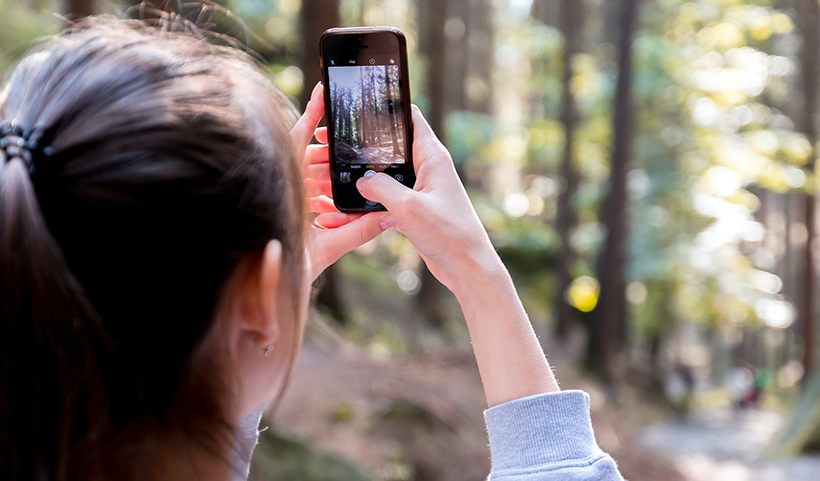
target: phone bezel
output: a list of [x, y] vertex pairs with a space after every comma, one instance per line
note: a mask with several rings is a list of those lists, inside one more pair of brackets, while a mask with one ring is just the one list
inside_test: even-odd
[[[363, 37], [357, 44], [365, 43], [369, 45], [373, 43], [373, 38], [379, 35], [392, 35], [398, 40], [398, 52], [388, 52], [397, 53], [399, 58], [401, 102], [404, 117], [405, 129], [405, 161], [400, 172], [404, 177], [401, 183], [411, 188], [415, 185], [415, 170], [412, 155], [413, 123], [409, 79], [407, 47], [406, 37], [400, 29], [393, 27], [348, 27], [346, 28], [333, 28], [324, 32], [320, 39], [320, 61], [323, 85], [329, 86], [328, 69], [325, 59], [329, 56], [337, 56], [354, 52], [340, 49], [329, 49], [326, 40], [331, 37], [340, 36], [359, 36]], [[386, 210], [380, 205], [373, 207], [352, 207], [345, 204], [339, 193], [341, 181], [337, 163], [334, 158], [335, 146], [331, 122], [329, 122], [331, 101], [329, 88], [324, 88], [324, 95], [327, 108], [328, 141], [330, 156], [331, 183], [334, 203], [337, 209], [342, 212], [353, 213], [380, 211]]]

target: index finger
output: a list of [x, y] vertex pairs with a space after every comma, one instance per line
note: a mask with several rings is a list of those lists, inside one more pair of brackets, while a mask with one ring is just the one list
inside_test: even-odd
[[413, 159], [414, 169], [418, 177], [420, 167], [428, 162], [443, 156], [448, 162], [452, 164], [452, 159], [446, 148], [441, 142], [432, 128], [426, 120], [418, 106], [412, 104], [412, 114], [414, 131], [413, 136]]
[[325, 111], [323, 88], [322, 84], [318, 83], [311, 94], [311, 98], [305, 108], [305, 112], [299, 119], [296, 124], [291, 130], [292, 139], [297, 152], [303, 153], [313, 137], [319, 123], [324, 115]]

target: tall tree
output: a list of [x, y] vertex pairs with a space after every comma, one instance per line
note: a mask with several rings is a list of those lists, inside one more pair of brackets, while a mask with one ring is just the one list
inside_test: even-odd
[[627, 203], [626, 178], [633, 138], [633, 102], [631, 93], [633, 80], [632, 49], [636, 21], [638, 0], [621, 0], [620, 11], [619, 67], [616, 90], [613, 122], [614, 134], [608, 194], [603, 203], [602, 220], [607, 234], [598, 264], [598, 275], [601, 285], [599, 301], [593, 313], [589, 344], [586, 357], [586, 367], [609, 383], [612, 379], [614, 356], [625, 335], [626, 316], [625, 293], [625, 271], [627, 227]]
[[558, 198], [557, 232], [561, 241], [561, 245], [557, 268], [558, 286], [555, 332], [557, 337], [562, 339], [566, 338], [575, 310], [567, 301], [566, 294], [572, 281], [571, 268], [576, 258], [576, 254], [570, 242], [570, 233], [577, 223], [577, 214], [573, 205], [573, 199], [577, 191], [579, 180], [579, 175], [574, 165], [574, 134], [578, 123], [579, 117], [572, 89], [572, 61], [583, 49], [584, 0], [561, 0], [561, 25], [564, 35], [562, 109], [560, 119], [564, 129], [566, 140], [560, 169], [560, 173], [564, 181], [564, 188]]
[[426, 61], [427, 65], [427, 74], [426, 91], [429, 102], [428, 121], [437, 135], [442, 138], [444, 133], [443, 128], [447, 100], [446, 95], [447, 76], [446, 53], [448, 49], [448, 40], [445, 33], [445, 27], [449, 8], [450, 0], [420, 0], [418, 5], [419, 27], [419, 51]]
[[467, 102], [465, 85], [470, 77], [470, 51], [469, 46], [471, 33], [470, 28], [470, 18], [476, 4], [485, 0], [449, 0], [446, 15], [446, 19], [444, 31], [447, 43], [446, 60], [447, 70], [446, 75], [447, 79], [446, 110], [451, 111], [467, 110]]
[[462, 84], [467, 108], [472, 111], [487, 114], [491, 114], [492, 86], [492, 72], [494, 65], [494, 45], [493, 4], [492, 0], [475, 0], [470, 2], [472, 6], [467, 24], [468, 40], [469, 83], [466, 87]]
[[309, 1], [302, 1], [299, 16], [300, 31], [304, 42], [303, 54], [300, 65], [304, 78], [304, 87], [299, 99], [302, 106], [306, 105], [313, 88], [321, 79], [321, 73], [319, 63], [319, 41], [322, 33], [329, 28], [340, 26], [341, 21], [339, 7], [339, 0], [311, 0]]
[[531, 7], [530, 15], [544, 24], [555, 27], [559, 27], [559, 8], [563, 8], [556, 0], [533, 0]]
[[[321, 72], [319, 64], [319, 41], [322, 33], [329, 28], [340, 26], [339, 0], [312, 0], [302, 2], [299, 17], [300, 32], [304, 41], [304, 47], [300, 67], [303, 73], [304, 85], [299, 98], [301, 106], [305, 106], [309, 99], [313, 88], [321, 79]], [[340, 321], [344, 319], [344, 311], [340, 294], [337, 287], [339, 274], [335, 266], [331, 266], [323, 274], [316, 300], [328, 313]]]
[[94, 13], [95, 0], [62, 0], [63, 7], [62, 10], [70, 19], [76, 19], [91, 15]]
[[[440, 138], [444, 139], [444, 122], [446, 111], [447, 75], [446, 54], [448, 45], [445, 28], [450, 0], [420, 0], [418, 6], [419, 50], [427, 63], [427, 75], [426, 90], [429, 103], [428, 120], [433, 130]], [[416, 299], [421, 310], [431, 324], [438, 326], [443, 324], [444, 318], [442, 304], [444, 289], [423, 263], [421, 269], [421, 287]]]
[[494, 28], [493, 23], [493, 7], [492, 0], [449, 0], [445, 28], [447, 42], [447, 75], [446, 84], [448, 92], [445, 109], [449, 111], [466, 110], [486, 114], [491, 113], [491, 76], [494, 64], [493, 45]]
[[384, 67], [386, 86], [386, 92], [387, 112], [391, 132], [391, 136], [393, 147], [393, 156], [397, 157], [401, 155], [399, 140], [397, 136], [396, 118], [393, 91], [393, 87], [396, 82], [391, 79], [391, 74], [394, 68], [389, 66]]
[[[799, 25], [802, 44], [800, 59], [802, 68], [803, 100], [802, 130], [812, 148], [806, 168], [807, 172], [811, 177], [815, 170], [816, 144], [818, 140], [816, 120], [817, 114], [818, 86], [817, 82], [820, 74], [820, 58], [817, 53], [820, 46], [820, 19], [817, 0], [799, 0]], [[816, 235], [816, 198], [813, 192], [807, 192], [804, 199], [805, 205], [804, 212], [806, 229], [808, 234], [805, 252], [802, 306], [803, 340], [804, 344], [804, 367], [808, 375], [812, 371], [815, 363], [815, 288], [815, 274], [813, 248]], [[805, 379], [810, 379], [806, 374]]]

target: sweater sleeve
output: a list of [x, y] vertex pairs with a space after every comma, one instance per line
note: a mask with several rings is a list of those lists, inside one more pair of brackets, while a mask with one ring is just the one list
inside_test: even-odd
[[526, 397], [495, 406], [485, 411], [485, 415], [492, 457], [492, 470], [489, 480], [494, 481], [623, 481], [614, 460], [599, 448], [595, 439], [590, 418], [589, 397], [584, 391], [564, 391]]

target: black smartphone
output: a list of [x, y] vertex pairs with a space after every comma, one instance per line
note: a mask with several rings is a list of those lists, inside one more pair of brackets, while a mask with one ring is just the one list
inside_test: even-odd
[[412, 119], [405, 36], [399, 29], [391, 27], [363, 27], [358, 28], [336, 28], [328, 30], [322, 35], [320, 43], [321, 60], [327, 119], [332, 189], [335, 206], [342, 212], [364, 212], [385, 210], [382, 205], [363, 198], [356, 188], [356, 181], [363, 176], [370, 176], [383, 171], [411, 189], [416, 181], [412, 158]]

